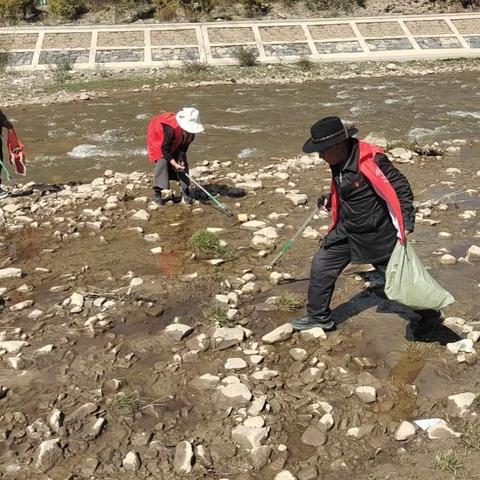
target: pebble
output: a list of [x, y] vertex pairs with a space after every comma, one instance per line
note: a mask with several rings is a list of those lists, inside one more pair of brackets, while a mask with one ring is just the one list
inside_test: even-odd
[[471, 392], [459, 393], [461, 394], [452, 395], [447, 398], [447, 411], [451, 416], [456, 417], [463, 418], [468, 415], [469, 411], [476, 399], [476, 394]]
[[268, 428], [262, 427], [253, 427], [241, 425], [232, 429], [231, 435], [233, 440], [239, 445], [244, 448], [249, 450], [255, 448], [262, 446], [263, 441], [267, 438], [269, 432]]
[[239, 407], [247, 406], [252, 398], [252, 394], [249, 388], [244, 383], [231, 383], [227, 385], [222, 385], [218, 387], [213, 395], [213, 400], [220, 408]]
[[301, 362], [305, 361], [308, 357], [308, 353], [306, 350], [299, 348], [294, 348], [289, 351], [290, 356], [296, 361]]
[[293, 328], [290, 323], [286, 323], [270, 332], [262, 337], [262, 342], [269, 344], [273, 344], [285, 341], [291, 337], [293, 333]]
[[461, 435], [461, 433], [456, 432], [450, 427], [448, 425], [445, 421], [443, 421], [431, 427], [427, 431], [427, 435], [429, 439], [434, 440], [438, 440], [452, 438], [450, 437], [459, 438]]
[[371, 403], [376, 401], [376, 390], [374, 387], [370, 386], [360, 386], [355, 389], [355, 394], [359, 399], [365, 403]]
[[167, 335], [175, 341], [178, 342], [185, 338], [187, 336], [194, 330], [191, 326], [183, 324], [178, 323], [174, 323], [167, 326], [164, 331]]
[[282, 470], [282, 471], [276, 474], [274, 478], [274, 480], [297, 480], [297, 476], [296, 478], [290, 471], [286, 470]]
[[139, 470], [141, 465], [140, 459], [138, 453], [134, 451], [129, 451], [122, 461], [122, 465], [124, 469], [128, 472], [135, 472]]
[[449, 254], [444, 254], [446, 255], [442, 255], [439, 261], [443, 264], [446, 265], [453, 265], [457, 263], [457, 261], [455, 257]]
[[467, 251], [466, 259], [467, 261], [472, 263], [476, 262], [480, 262], [480, 246], [472, 245]]
[[37, 469], [44, 472], [52, 468], [63, 456], [63, 452], [59, 445], [60, 441], [59, 437], [54, 439], [44, 440], [39, 446], [37, 452], [37, 459], [35, 465]]
[[142, 209], [141, 209], [131, 216], [131, 217], [133, 220], [142, 221], [148, 221], [150, 218], [150, 214], [146, 211]]
[[33, 307], [34, 301], [32, 300], [25, 300], [27, 301], [20, 302], [11, 306], [9, 310], [13, 312], [17, 311], [21, 311], [31, 307], [32, 305]]
[[241, 358], [229, 358], [225, 363], [224, 368], [228, 370], [237, 370], [247, 368], [248, 366], [247, 362]]
[[182, 441], [177, 445], [175, 449], [174, 464], [174, 469], [176, 473], [181, 474], [187, 474], [191, 472], [193, 464], [194, 456], [192, 445], [187, 441]]
[[22, 276], [22, 269], [18, 268], [9, 267], [9, 268], [0, 269], [0, 279], [17, 278], [18, 278]]
[[411, 436], [415, 435], [416, 431], [415, 426], [411, 423], [407, 421], [402, 421], [399, 425], [395, 431], [394, 435], [394, 439], [397, 441], [404, 441], [411, 437]]

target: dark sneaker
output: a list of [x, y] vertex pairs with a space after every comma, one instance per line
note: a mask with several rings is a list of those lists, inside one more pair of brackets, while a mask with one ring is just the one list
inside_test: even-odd
[[322, 328], [325, 332], [331, 332], [336, 330], [336, 326], [333, 321], [321, 322], [308, 316], [306, 316], [295, 319], [291, 322], [294, 330], [301, 331], [308, 330], [313, 328], [318, 327]]
[[10, 195], [9, 192], [8, 192], [0, 187], [0, 199], [2, 199], [6, 198]]
[[443, 314], [439, 311], [433, 311], [422, 315], [420, 312], [416, 312], [422, 317], [419, 319], [410, 321], [406, 329], [406, 339], [410, 341], [418, 341], [429, 342], [433, 341], [436, 332], [444, 319]]
[[184, 194], [182, 196], [182, 201], [187, 204], [190, 205], [192, 205], [194, 202], [194, 200], [190, 195]]
[[163, 198], [161, 194], [156, 194], [154, 198], [153, 196], [153, 201], [158, 205], [164, 205], [172, 199], [171, 197], [165, 198]]

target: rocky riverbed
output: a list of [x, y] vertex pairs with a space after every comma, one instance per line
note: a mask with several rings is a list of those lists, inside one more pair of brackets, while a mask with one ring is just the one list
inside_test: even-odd
[[[386, 300], [369, 265], [349, 267], [340, 278], [334, 300], [338, 331], [328, 336], [320, 329], [294, 334], [288, 321], [301, 314], [308, 283], [309, 261], [330, 221], [323, 211], [274, 271], [265, 269], [279, 248], [311, 212], [320, 189], [328, 187], [328, 171], [320, 160], [312, 156], [267, 161], [261, 166], [243, 162], [204, 162], [191, 172], [205, 184], [227, 193], [229, 185], [246, 190], [242, 198], [220, 197], [235, 214], [230, 218], [207, 203], [159, 205], [152, 204], [149, 173], [116, 173], [110, 170], [89, 183], [48, 186], [29, 183], [15, 186], [12, 196], [0, 203], [0, 437], [0, 469], [3, 478], [103, 479], [192, 478], [240, 480], [391, 479], [478, 478], [480, 440], [477, 345], [480, 336], [479, 293], [480, 232], [478, 222], [480, 172], [477, 158], [452, 167], [452, 155], [469, 155], [472, 144], [462, 139], [408, 148], [371, 135], [370, 139], [385, 146], [394, 162], [408, 176], [417, 195], [417, 225], [413, 240], [416, 249], [439, 282], [451, 291], [458, 301], [446, 310], [446, 318], [433, 343], [408, 343], [404, 338], [405, 323], [414, 314]], [[218, 249], [205, 254], [193, 247], [190, 238], [201, 229], [219, 238]]]

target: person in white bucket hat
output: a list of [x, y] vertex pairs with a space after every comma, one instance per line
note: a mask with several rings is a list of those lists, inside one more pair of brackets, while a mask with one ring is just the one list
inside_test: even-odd
[[178, 113], [166, 112], [154, 117], [149, 124], [147, 134], [147, 141], [149, 160], [155, 164], [154, 177], [154, 201], [161, 206], [174, 198], [171, 194], [165, 194], [165, 191], [170, 191], [170, 181], [178, 181], [182, 192], [183, 201], [190, 205], [194, 202], [190, 192], [190, 181], [185, 174], [189, 172], [188, 162], [186, 153], [196, 134], [203, 132], [204, 128], [200, 120], [198, 108], [190, 107], [184, 107]]

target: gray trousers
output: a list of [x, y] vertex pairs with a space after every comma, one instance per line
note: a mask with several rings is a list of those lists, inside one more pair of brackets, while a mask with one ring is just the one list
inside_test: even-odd
[[[315, 254], [312, 260], [311, 271], [308, 293], [308, 297], [307, 312], [309, 317], [327, 325], [331, 320], [330, 302], [334, 291], [336, 281], [341, 272], [344, 270], [351, 260], [350, 246], [347, 240], [343, 240], [330, 246], [326, 249], [322, 247]], [[388, 263], [388, 259], [378, 264], [373, 265], [378, 273], [385, 279], [386, 268]], [[422, 319], [426, 319], [437, 314], [435, 310], [414, 310]]]
[[162, 190], [166, 190], [170, 189], [170, 181], [175, 181], [179, 182], [182, 192], [188, 192], [190, 185], [190, 181], [185, 174], [189, 172], [188, 162], [184, 161], [185, 168], [185, 172], [177, 172], [171, 165], [171, 164], [164, 159], [160, 159], [155, 164], [153, 183], [154, 184], [153, 188], [155, 192], [159, 192]]

